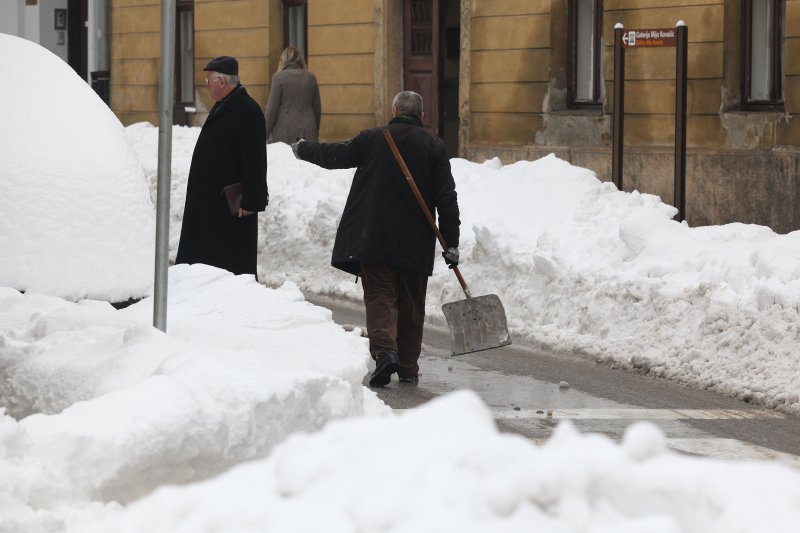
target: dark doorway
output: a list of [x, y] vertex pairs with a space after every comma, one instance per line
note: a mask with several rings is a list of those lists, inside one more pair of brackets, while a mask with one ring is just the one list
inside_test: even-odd
[[67, 9], [67, 42], [68, 48], [67, 53], [68, 59], [68, 63], [78, 74], [83, 80], [88, 80], [87, 74], [88, 36], [87, 24], [88, 20], [88, 0], [68, 0]]
[[403, 63], [403, 89], [418, 92], [423, 97], [425, 109], [424, 126], [434, 134], [445, 140], [450, 158], [458, 154], [458, 133], [459, 127], [458, 100], [460, 57], [460, 0], [404, 0], [403, 33], [404, 50]]
[[439, 62], [439, 125], [440, 129], [439, 135], [446, 143], [449, 157], [457, 157], [458, 153], [459, 125], [459, 87], [460, 65], [460, 0], [440, 0], [440, 22], [441, 32]]

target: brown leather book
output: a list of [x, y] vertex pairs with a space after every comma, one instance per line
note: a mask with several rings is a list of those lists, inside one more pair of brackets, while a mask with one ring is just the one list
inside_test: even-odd
[[238, 217], [242, 199], [242, 183], [236, 183], [225, 187], [223, 189], [231, 215], [235, 217]]

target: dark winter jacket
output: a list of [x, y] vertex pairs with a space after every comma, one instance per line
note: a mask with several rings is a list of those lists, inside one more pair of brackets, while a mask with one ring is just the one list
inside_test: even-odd
[[297, 65], [291, 64], [273, 76], [266, 111], [267, 136], [270, 142], [283, 142], [290, 144], [301, 138], [311, 141], [317, 141], [321, 115], [321, 106], [320, 95], [316, 78], [311, 72]]
[[202, 263], [222, 268], [237, 274], [256, 274], [258, 224], [256, 214], [236, 219], [231, 215], [222, 191], [225, 186], [239, 182], [243, 183], [242, 208], [255, 212], [263, 211], [268, 203], [265, 121], [259, 104], [250, 97], [243, 86], [239, 86], [225, 98], [214, 105], [201, 131], [194, 150], [188, 180], [182, 228], [176, 263]]
[[[297, 150], [300, 158], [328, 169], [357, 167], [337, 232], [332, 255], [332, 266], [353, 274], [360, 274], [360, 263], [377, 263], [431, 275], [434, 257], [435, 235], [391, 151], [383, 134], [383, 127], [363, 131], [351, 141], [332, 144], [302, 143]], [[459, 245], [459, 211], [456, 191], [444, 142], [430, 134], [416, 117], [397, 117], [391, 121], [388, 127], [431, 213], [438, 213], [438, 224], [449, 248]]]

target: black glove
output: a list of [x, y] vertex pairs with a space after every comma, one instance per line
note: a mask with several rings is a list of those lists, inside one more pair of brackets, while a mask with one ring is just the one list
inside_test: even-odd
[[300, 155], [299, 157], [298, 152], [299, 147], [302, 143], [306, 142], [306, 140], [301, 138], [298, 138], [296, 142], [291, 144], [291, 147], [294, 154], [297, 159], [300, 159]]
[[459, 261], [459, 251], [457, 247], [451, 247], [441, 253], [448, 267], [452, 269], [454, 267], [458, 265]]

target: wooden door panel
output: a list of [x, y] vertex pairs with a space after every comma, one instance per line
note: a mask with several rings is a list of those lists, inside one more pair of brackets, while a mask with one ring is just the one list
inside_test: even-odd
[[422, 96], [424, 105], [424, 110], [423, 125], [435, 132], [436, 124], [431, 124], [431, 117], [436, 118], [431, 109], [436, 97], [434, 76], [432, 76], [431, 71], [410, 71], [406, 73], [405, 80], [405, 90], [414, 91]]
[[438, 118], [438, 64], [439, 32], [439, 0], [404, 0], [403, 40], [404, 44], [404, 90], [410, 90], [418, 93], [422, 96], [424, 104], [424, 112], [423, 125], [437, 135], [439, 129]]

